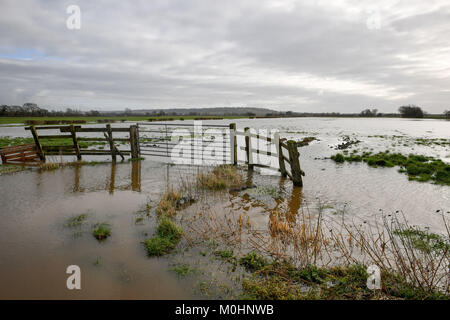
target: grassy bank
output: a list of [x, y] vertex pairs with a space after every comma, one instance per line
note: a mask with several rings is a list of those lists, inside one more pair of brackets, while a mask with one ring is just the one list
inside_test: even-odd
[[269, 263], [253, 265], [251, 276], [244, 279], [242, 283], [243, 291], [242, 298], [246, 299], [269, 300], [273, 299], [278, 300], [366, 300], [395, 300], [402, 299], [423, 300], [427, 299], [438, 300], [448, 300], [449, 296], [435, 290], [429, 291], [410, 284], [400, 275], [385, 271], [381, 272], [382, 285], [380, 289], [374, 290], [368, 288], [367, 283], [369, 276], [367, 272], [367, 266], [359, 264], [324, 268], [320, 268], [313, 265], [298, 268], [289, 263], [273, 261]]

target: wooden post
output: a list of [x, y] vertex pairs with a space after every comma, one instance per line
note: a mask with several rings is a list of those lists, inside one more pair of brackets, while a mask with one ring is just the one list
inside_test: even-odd
[[286, 170], [284, 157], [283, 153], [283, 149], [281, 141], [280, 142], [279, 132], [275, 132], [274, 137], [276, 147], [278, 155], [279, 164], [279, 168], [282, 176], [285, 177], [287, 176]]
[[37, 151], [39, 155], [41, 161], [45, 162], [46, 160], [44, 152], [42, 148], [42, 146], [39, 140], [39, 138], [36, 130], [34, 126], [31, 126], [30, 129], [31, 131], [36, 145]]
[[139, 126], [137, 123], [136, 128], [136, 141], [137, 151], [137, 155], [139, 158], [141, 153], [140, 150], [140, 143]]
[[226, 150], [226, 134], [225, 130], [222, 134], [222, 148], [223, 146], [222, 150], [223, 154], [222, 156], [224, 165], [225, 164], [227, 163]]
[[106, 126], [108, 138], [109, 143], [110, 147], [111, 157], [112, 155], [112, 161], [115, 162], [116, 160], [116, 152], [114, 146], [112, 132], [111, 126], [112, 125], [108, 124]]
[[236, 124], [234, 123], [230, 123], [229, 128], [230, 126], [230, 147], [231, 159], [231, 163], [236, 166], [237, 164], [237, 145], [236, 128]]
[[77, 138], [75, 130], [73, 123], [70, 127], [70, 131], [72, 135], [73, 142], [75, 151], [77, 156], [77, 160], [80, 161], [82, 160], [81, 153], [80, 154], [80, 149]]
[[247, 158], [248, 170], [252, 171], [254, 166], [253, 165], [253, 159], [251, 148], [251, 144], [250, 129], [251, 128], [247, 127], [244, 129], [245, 133], [245, 138], [246, 148]]
[[291, 140], [290, 139], [287, 143], [289, 154], [290, 163], [292, 178], [294, 186], [298, 186], [301, 187], [303, 186], [302, 179], [302, 172], [300, 168], [299, 159], [299, 154], [297, 146], [295, 141]]
[[137, 130], [137, 126], [135, 125], [131, 125], [130, 128], [130, 141], [131, 153], [131, 157], [132, 159], [136, 159], [139, 157], [138, 152], [138, 145]]

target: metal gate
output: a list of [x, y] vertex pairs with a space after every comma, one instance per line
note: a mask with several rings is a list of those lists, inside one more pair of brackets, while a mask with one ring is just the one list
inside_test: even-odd
[[138, 133], [139, 141], [138, 146], [140, 155], [156, 157], [157, 160], [188, 164], [219, 164], [232, 163], [233, 153], [230, 125], [218, 125], [204, 124], [200, 122], [194, 121], [194, 123], [178, 123], [174, 124], [162, 123], [138, 123]]

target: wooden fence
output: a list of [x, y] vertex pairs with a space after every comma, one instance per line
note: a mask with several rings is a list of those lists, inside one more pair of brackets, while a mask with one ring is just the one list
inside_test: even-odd
[[[244, 131], [237, 130], [235, 123], [224, 125], [202, 124], [198, 126], [194, 123], [185, 123], [181, 124], [169, 123], [139, 123], [140, 141], [140, 154], [160, 159], [163, 158], [170, 158], [172, 162], [175, 160], [172, 151], [178, 144], [172, 140], [178, 135], [173, 132], [178, 129], [191, 130], [186, 137], [191, 150], [184, 157], [185, 160], [192, 160], [191, 164], [195, 164], [195, 160], [200, 160], [196, 163], [203, 163], [203, 161], [213, 160], [217, 163], [230, 163], [234, 165], [242, 164], [247, 165], [249, 171], [255, 167], [265, 168], [279, 171], [284, 176], [288, 176], [293, 182], [294, 186], [302, 186], [302, 176], [304, 174], [300, 167], [299, 156], [297, 145], [295, 141], [286, 141], [279, 137], [279, 133], [275, 133], [273, 137], [268, 137], [258, 134], [252, 133], [250, 128], [245, 128]], [[254, 162], [253, 159], [255, 154], [261, 154], [278, 159], [278, 166], [275, 167]], [[205, 156], [205, 147], [209, 148], [213, 147], [220, 152], [220, 156], [213, 158], [208, 158], [208, 155]], [[269, 148], [264, 149], [252, 146], [252, 142], [256, 139], [269, 144]], [[221, 139], [215, 140], [211, 140], [209, 136], [202, 130], [211, 130], [211, 129], [219, 131], [216, 135]], [[238, 159], [238, 150], [245, 150], [245, 160]], [[240, 136], [245, 137], [245, 144], [239, 143], [237, 137]], [[146, 134], [153, 134], [152, 138], [143, 135]], [[275, 152], [267, 151], [267, 149], [275, 149]], [[208, 144], [202, 147], [202, 143]], [[199, 126], [201, 131], [197, 131]]]
[[36, 150], [35, 144], [27, 144], [25, 145], [13, 146], [0, 149], [0, 154], [3, 164], [22, 164], [26, 163], [30, 165], [30, 164], [34, 164], [38, 165], [40, 163], [40, 159], [39, 155]]
[[[118, 155], [124, 159], [124, 155], [131, 155], [132, 158], [139, 158], [139, 153], [138, 144], [139, 138], [137, 125], [132, 125], [128, 128], [112, 128], [109, 123], [104, 127], [83, 127], [79, 125], [57, 126], [30, 126], [25, 128], [25, 130], [30, 130], [34, 139], [36, 151], [41, 161], [46, 162], [46, 156], [53, 155], [71, 155], [76, 156], [78, 160], [82, 160], [82, 155], [110, 155], [115, 162]], [[109, 150], [105, 150], [92, 148], [84, 148], [80, 147], [80, 142], [106, 142], [109, 146]], [[42, 142], [46, 141], [50, 141], [57, 139], [71, 139], [71, 144], [49, 145]], [[130, 144], [130, 150], [121, 150], [116, 146], [115, 142], [126, 142]], [[42, 135], [37, 133], [42, 130], [58, 130], [62, 134]], [[77, 135], [80, 133], [102, 133], [104, 137], [84, 137]], [[118, 132], [130, 134], [125, 138], [118, 138], [113, 137], [113, 133], [120, 133]]]
[[[273, 138], [253, 133], [251, 133], [250, 128], [246, 127], [243, 132], [235, 129], [237, 128], [233, 122], [230, 126], [232, 149], [232, 162], [234, 165], [238, 165], [237, 152], [237, 147], [246, 152], [246, 159], [245, 164], [248, 166], [248, 170], [253, 170], [254, 167], [258, 167], [272, 169], [280, 171], [281, 175], [290, 178], [295, 186], [303, 186], [302, 177], [304, 173], [301, 169], [300, 165], [298, 148], [296, 142], [292, 140], [287, 141], [279, 137], [279, 132], [275, 133]], [[278, 168], [262, 164], [254, 163], [253, 158], [253, 154], [261, 154], [278, 158]], [[276, 152], [267, 151], [268, 147], [265, 151], [252, 146], [252, 138], [267, 142], [270, 145], [274, 145]], [[238, 146], [237, 137], [240, 135], [245, 137], [245, 146]], [[289, 167], [285, 167], [287, 163]]]
[[[57, 155], [65, 155], [76, 156], [78, 160], [82, 160], [82, 155], [111, 155], [113, 162], [119, 155], [124, 160], [124, 154], [136, 159], [143, 155], [151, 156], [155, 158], [161, 157], [172, 158], [171, 148], [176, 147], [178, 143], [172, 141], [172, 131], [181, 128], [190, 128], [194, 131], [198, 128], [197, 124], [140, 123], [126, 127], [119, 127], [113, 128], [109, 123], [102, 127], [83, 127], [79, 125], [43, 126], [31, 126], [24, 128], [30, 131], [34, 139], [35, 145], [27, 145], [2, 149], [1, 154], [4, 163], [15, 161], [22, 162], [27, 161], [31, 162], [46, 161], [46, 156]], [[281, 175], [289, 177], [295, 186], [302, 186], [302, 178], [303, 172], [300, 167], [299, 152], [295, 141], [282, 139], [277, 132], [271, 137], [269, 137], [254, 133], [247, 127], [243, 131], [237, 130], [235, 122], [228, 125], [200, 125], [200, 127], [220, 129], [221, 141], [209, 141], [203, 131], [190, 133], [187, 139], [191, 141], [189, 157], [194, 160], [205, 161], [203, 142], [209, 143], [208, 147], [212, 146], [221, 151], [221, 162], [236, 165], [244, 163], [250, 171], [257, 167], [266, 168], [280, 171]], [[278, 158], [278, 166], [272, 166], [258, 163], [253, 160], [255, 154]], [[79, 142], [103, 142], [109, 146], [109, 150], [81, 147]], [[66, 139], [72, 142], [59, 145], [44, 143], [56, 139]], [[269, 147], [264, 150], [258, 146], [254, 147], [251, 142], [255, 140], [264, 142]], [[116, 142], [129, 143], [129, 150], [121, 150], [116, 146]], [[101, 133], [104, 137], [91, 137], [79, 136], [84, 133]], [[245, 160], [238, 161], [238, 150], [245, 150]], [[40, 134], [41, 131], [57, 130], [60, 134]], [[244, 136], [245, 145], [238, 145], [238, 136]], [[113, 137], [115, 133], [129, 134], [127, 137]], [[147, 133], [159, 135], [151, 137], [145, 136]], [[144, 125], [141, 131], [139, 125]], [[197, 145], [199, 140], [203, 143]]]

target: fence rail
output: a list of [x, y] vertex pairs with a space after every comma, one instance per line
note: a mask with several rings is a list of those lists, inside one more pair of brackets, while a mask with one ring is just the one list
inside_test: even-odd
[[27, 163], [30, 164], [40, 164], [40, 158], [37, 152], [34, 144], [27, 144], [25, 145], [15, 146], [2, 148], [0, 151], [0, 155], [2, 160], [2, 163], [7, 164]]
[[[284, 176], [288, 176], [293, 182], [295, 186], [302, 186], [302, 178], [303, 172], [300, 168], [299, 155], [295, 141], [286, 141], [280, 138], [278, 132], [271, 137], [251, 132], [249, 127], [243, 130], [237, 130], [235, 122], [228, 125], [208, 125], [202, 124], [200, 128], [201, 132], [196, 132], [196, 123], [190, 123], [176, 124], [172, 123], [139, 123], [140, 139], [140, 154], [163, 158], [171, 157], [174, 161], [174, 155], [172, 152], [179, 142], [173, 142], [177, 137], [173, 130], [182, 129], [188, 130], [185, 134], [186, 141], [184, 142], [190, 151], [185, 154], [179, 155], [177, 159], [193, 160], [218, 161], [222, 163], [229, 163], [235, 165], [242, 164], [247, 165], [248, 170], [252, 170], [256, 167], [270, 169], [279, 171]], [[255, 154], [278, 158], [278, 166], [274, 167], [266, 164], [261, 164], [253, 160]], [[208, 131], [216, 128], [220, 133], [215, 135], [221, 137], [218, 141], [208, 139]], [[266, 142], [269, 148], [265, 150], [252, 146], [252, 140]], [[205, 148], [211, 148], [222, 152], [216, 157], [205, 156]], [[245, 151], [245, 160], [238, 159], [238, 151]], [[245, 143], [244, 145], [238, 143], [238, 137], [244, 137]], [[207, 143], [206, 147], [202, 143]], [[274, 145], [275, 151], [272, 151]]]
[[[132, 158], [138, 158], [139, 154], [137, 145], [138, 139], [138, 131], [136, 125], [132, 125], [128, 128], [112, 128], [110, 124], [106, 124], [105, 127], [83, 127], [79, 125], [53, 126], [29, 126], [24, 129], [31, 131], [35, 144], [35, 149], [41, 161], [45, 162], [48, 155], [65, 155], [76, 156], [78, 160], [82, 160], [82, 155], [111, 155], [113, 162], [119, 155], [123, 160], [125, 155], [131, 155]], [[81, 148], [79, 142], [106, 142], [109, 146], [109, 150], [90, 148]], [[50, 145], [43, 144], [42, 141], [53, 140], [56, 139], [72, 139], [72, 144]], [[130, 150], [121, 150], [116, 146], [115, 142], [130, 142]], [[102, 133], [104, 137], [80, 137], [77, 133]], [[42, 135], [38, 134], [38, 130], [59, 130], [61, 134], [54, 134]], [[120, 133], [129, 133], [129, 137], [125, 138], [114, 138], [112, 133]]]
[[[237, 130], [235, 122], [228, 125], [220, 125], [188, 123], [179, 124], [169, 123], [145, 123], [137, 123], [128, 127], [111, 127], [111, 124], [107, 124], [103, 127], [85, 127], [73, 124], [69, 125], [31, 126], [24, 128], [30, 131], [36, 144], [5, 148], [0, 151], [3, 163], [16, 161], [21, 162], [45, 162], [48, 155], [65, 155], [76, 156], [79, 161], [85, 155], [111, 155], [113, 162], [119, 156], [124, 159], [125, 154], [137, 159], [142, 155], [146, 155], [159, 158], [171, 158], [188, 159], [203, 163], [203, 161], [216, 161], [235, 165], [244, 164], [252, 171], [254, 167], [265, 168], [280, 171], [281, 175], [289, 177], [295, 186], [302, 186], [302, 178], [303, 172], [300, 167], [299, 152], [295, 141], [282, 139], [277, 132], [273, 136], [267, 136], [252, 132], [248, 126], [243, 130]], [[278, 166], [263, 164], [253, 160], [255, 154], [259, 160], [261, 155], [279, 159], [274, 161]], [[82, 147], [84, 142], [100, 142], [109, 146], [109, 150]], [[64, 139], [72, 142], [59, 145], [50, 145], [46, 142], [56, 139]], [[116, 142], [129, 143], [129, 149], [123, 151], [117, 147]], [[60, 134], [39, 134], [38, 131], [57, 130]], [[98, 133], [104, 135], [95, 137], [79, 136], [84, 133]], [[245, 160], [239, 159], [237, 151], [244, 151]], [[127, 137], [121, 137], [113, 136], [118, 133], [128, 133]], [[238, 137], [244, 137], [245, 144], [238, 143]], [[266, 145], [266, 151], [259, 147], [261, 141]], [[179, 149], [181, 144], [186, 149]], [[174, 156], [174, 151], [181, 151]], [[252, 145], [255, 140], [256, 146]]]

